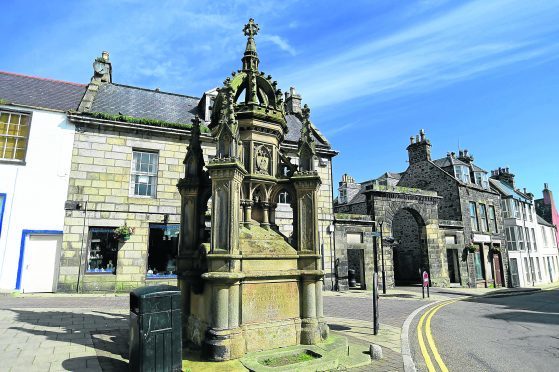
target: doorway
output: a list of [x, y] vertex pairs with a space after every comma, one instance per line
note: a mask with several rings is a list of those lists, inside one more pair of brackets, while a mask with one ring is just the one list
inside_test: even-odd
[[[364, 249], [347, 249], [348, 257], [348, 284], [351, 289], [366, 289], [365, 276], [364, 253]], [[352, 276], [356, 280], [354, 281], [352, 280]]]
[[510, 258], [509, 263], [510, 263], [511, 283], [512, 287], [518, 287], [520, 286], [518, 268], [517, 258]]
[[500, 253], [493, 253], [493, 270], [495, 287], [502, 287], [503, 285], [503, 278], [502, 273], [503, 273]]
[[62, 235], [29, 235], [25, 244], [25, 250], [22, 269], [22, 281], [21, 290], [25, 293], [48, 292], [54, 292], [56, 285], [55, 279], [58, 275], [58, 264], [57, 257], [59, 256], [62, 243]]
[[460, 278], [458, 250], [456, 249], [447, 249], [447, 263], [448, 267], [449, 279], [451, 284], [460, 284]]

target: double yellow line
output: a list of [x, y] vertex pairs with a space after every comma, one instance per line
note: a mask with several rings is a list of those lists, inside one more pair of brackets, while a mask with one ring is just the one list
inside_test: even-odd
[[[448, 369], [442, 359], [435, 344], [431, 331], [431, 319], [437, 311], [443, 307], [458, 301], [462, 299], [462, 298], [446, 301], [426, 311], [421, 317], [417, 326], [417, 331], [419, 346], [429, 372], [436, 372], [437, 370], [433, 364], [428, 348], [428, 346], [439, 368], [443, 372], [448, 372]], [[427, 348], [424, 339], [424, 334], [428, 344]], [[425, 324], [425, 328], [423, 328]]]

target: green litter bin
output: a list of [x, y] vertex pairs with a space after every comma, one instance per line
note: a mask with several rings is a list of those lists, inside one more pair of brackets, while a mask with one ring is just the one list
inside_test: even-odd
[[181, 371], [182, 359], [181, 311], [180, 306], [180, 291], [178, 287], [167, 285], [139, 287], [130, 293], [130, 322], [129, 361], [130, 371], [158, 371]]

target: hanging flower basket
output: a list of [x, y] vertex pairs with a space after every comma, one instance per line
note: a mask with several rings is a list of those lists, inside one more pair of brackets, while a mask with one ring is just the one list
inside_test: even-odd
[[126, 241], [130, 239], [130, 236], [134, 233], [134, 229], [133, 227], [129, 227], [125, 224], [126, 225], [116, 228], [113, 232], [115, 239], [122, 241]]
[[499, 247], [492, 247], [490, 251], [493, 254], [497, 254], [501, 252], [501, 248]]
[[478, 247], [472, 244], [471, 244], [467, 246], [466, 245], [465, 250], [469, 253], [474, 253], [478, 251]]

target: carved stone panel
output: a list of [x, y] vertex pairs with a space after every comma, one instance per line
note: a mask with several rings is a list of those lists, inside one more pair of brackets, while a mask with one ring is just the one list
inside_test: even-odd
[[264, 283], [244, 284], [242, 288], [242, 320], [243, 324], [258, 323], [265, 323], [269, 321], [280, 320], [294, 318], [299, 316], [299, 292], [297, 282], [281, 282], [277, 283]]

